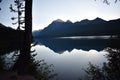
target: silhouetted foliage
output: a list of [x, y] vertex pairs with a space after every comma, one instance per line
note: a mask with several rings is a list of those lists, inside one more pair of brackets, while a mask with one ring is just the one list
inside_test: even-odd
[[49, 65], [43, 60], [37, 61], [36, 61], [33, 59], [32, 58], [33, 63], [31, 64], [29, 68], [30, 72], [31, 76], [32, 75], [39, 80], [48, 80], [55, 77], [56, 75], [57, 77], [57, 74], [53, 72], [55, 71], [51, 68], [55, 67], [51, 64], [52, 65]]
[[115, 49], [109, 48], [106, 50], [110, 53], [106, 55], [108, 62], [103, 63], [103, 65], [100, 69], [100, 67], [96, 65], [94, 65], [90, 63], [88, 69], [87, 67], [86, 73], [88, 74], [89, 80], [120, 80], [120, 49]]
[[[25, 24], [25, 33], [23, 34], [24, 36], [22, 38], [23, 42], [22, 40], [22, 43], [20, 43], [20, 54], [18, 58], [13, 66], [13, 70], [16, 71], [18, 70], [18, 73], [22, 74], [26, 74], [28, 73], [29, 75], [29, 68], [31, 61], [30, 51], [31, 53], [30, 48], [31, 50], [32, 35], [32, 0], [25, 0]], [[18, 24], [19, 24], [18, 28], [20, 28], [20, 24], [22, 23], [20, 19], [23, 17], [21, 17], [22, 15], [23, 10], [24, 12], [23, 7], [24, 9], [23, 5], [24, 6], [22, 2], [23, 1], [24, 1], [24, 0], [18, 0], [14, 0], [15, 4], [16, 7], [17, 5], [17, 11], [15, 8], [14, 10], [11, 4], [10, 8], [12, 12], [16, 12], [18, 13], [18, 17], [14, 17], [12, 18], [13, 20], [18, 18]], [[14, 38], [16, 38], [19, 37], [17, 38], [21, 40], [20, 35], [16, 35], [18, 36]], [[14, 35], [13, 33], [12, 35]], [[11, 38], [10, 40], [12, 40]], [[13, 44], [15, 44], [14, 42]], [[11, 46], [13, 46], [12, 44]], [[8, 45], [9, 47], [9, 44]]]
[[[0, 4], [2, 1], [3, 0], [0, 0]], [[0, 9], [1, 11], [1, 7]]]
[[[14, 66], [14, 68], [15, 72], [18, 68], [20, 74], [21, 73], [27, 74], [28, 72], [28, 68], [31, 62], [31, 58], [30, 54], [31, 50], [32, 36], [32, 0], [25, 0], [25, 31], [24, 38], [22, 46], [20, 50], [20, 54], [18, 59]], [[19, 68], [20, 65], [24, 65], [20, 67]]]
[[120, 49], [120, 40], [119, 33], [117, 36], [112, 38], [113, 37], [110, 38], [109, 43], [109, 47], [117, 49]]
[[[104, 3], [108, 5], [110, 5], [111, 1], [112, 0], [103, 0], [103, 4]], [[120, 1], [120, 0], [113, 0], [115, 4], [116, 3], [119, 1]], [[98, 0], [94, 0], [96, 1]]]
[[[53, 68], [55, 67], [51, 64], [52, 65], [48, 65], [44, 60], [35, 60], [35, 58], [34, 58], [36, 54], [28, 55], [30, 56], [30, 60], [26, 60], [29, 61], [31, 62], [23, 65], [18, 65], [20, 62], [21, 61], [22, 64], [24, 62], [22, 61], [26, 59], [24, 59], [22, 59], [27, 57], [23, 57], [25, 56], [23, 54], [21, 58], [21, 54], [18, 53], [18, 51], [16, 56], [15, 54], [17, 53], [12, 53], [7, 55], [4, 55], [0, 56], [0, 71], [2, 71], [6, 70], [10, 71], [12, 70], [13, 72], [15, 68], [15, 71], [19, 74], [26, 75], [30, 75], [34, 77], [38, 80], [50, 80], [50, 79], [55, 77], [56, 76], [57, 76], [56, 72], [55, 74]], [[25, 68], [26, 66], [25, 70], [26, 69], [28, 69], [24, 71], [28, 71], [26, 72], [22, 71], [24, 70], [24, 66]], [[16, 64], [17, 64], [17, 66], [15, 66]], [[19, 63], [16, 62], [18, 62], [19, 60]], [[23, 70], [21, 70], [22, 68]]]
[[14, 0], [14, 4], [15, 2], [14, 7], [17, 7], [15, 8], [14, 9], [12, 4], [11, 3], [10, 8], [11, 12], [17, 13], [17, 17], [13, 17], [10, 19], [15, 20], [17, 19], [18, 21], [14, 23], [12, 23], [13, 25], [18, 24], [18, 25], [17, 29], [20, 30], [20, 28], [24, 28], [24, 22], [25, 24], [24, 15], [25, 9], [24, 5], [25, 7], [24, 0]]
[[[29, 72], [28, 68], [31, 62], [31, 56], [30, 55], [31, 51], [29, 50], [31, 50], [32, 36], [32, 0], [25, 0], [25, 26], [25, 32], [24, 33], [22, 46], [20, 48], [20, 54], [18, 59], [15, 63], [13, 67], [14, 72], [15, 71], [18, 70], [18, 73], [23, 74], [21, 73], [27, 74], [29, 73], [28, 70]], [[15, 3], [18, 5], [16, 6], [22, 8], [22, 3], [20, 2], [24, 1], [24, 0], [15, 0]], [[21, 11], [22, 10], [18, 11], [18, 15], [20, 16], [22, 14]], [[11, 9], [14, 13], [15, 12], [17, 11], [13, 9], [11, 5]], [[20, 67], [18, 66], [23, 65]]]
[[91, 80], [104, 80], [104, 76], [102, 70], [99, 66], [91, 64], [90, 62], [89, 65], [89, 66], [86, 71], [85, 69], [85, 71], [87, 74], [88, 79]]
[[1, 56], [0, 57], [0, 72], [4, 70], [5, 64], [4, 66], [4, 62]]

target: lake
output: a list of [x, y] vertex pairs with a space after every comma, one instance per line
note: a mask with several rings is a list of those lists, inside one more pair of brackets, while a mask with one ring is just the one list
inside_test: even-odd
[[53, 38], [43, 38], [45, 39], [37, 38], [35, 40], [36, 43], [37, 41], [37, 45], [31, 49], [35, 49], [37, 51], [34, 53], [37, 53], [36, 60], [40, 60], [43, 59], [49, 64], [53, 64], [54, 66], [54, 72], [58, 74], [53, 80], [78, 80], [78, 78], [86, 79], [86, 74], [84, 70], [88, 67], [89, 67], [89, 62], [90, 62], [97, 65], [102, 66], [103, 62], [106, 62], [107, 60], [105, 56], [109, 52], [105, 51], [105, 48], [109, 47], [109, 37], [105, 36], [103, 37], [71, 37]]

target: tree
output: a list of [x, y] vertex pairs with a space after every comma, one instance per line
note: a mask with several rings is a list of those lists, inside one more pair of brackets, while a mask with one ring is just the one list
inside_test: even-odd
[[15, 8], [14, 9], [12, 4], [11, 3], [10, 8], [11, 12], [17, 13], [18, 16], [17, 17], [13, 17], [10, 19], [15, 20], [17, 19], [18, 21], [14, 23], [12, 23], [13, 25], [18, 24], [18, 25], [17, 29], [20, 30], [20, 28], [24, 28], [24, 22], [25, 24], [24, 17], [24, 13], [25, 9], [24, 5], [25, 7], [24, 0], [14, 0], [14, 4], [15, 2], [14, 7], [17, 7]]
[[[104, 62], [102, 67], [95, 65], [94, 65], [90, 63], [89, 62], [89, 67], [85, 70], [86, 74], [87, 72], [88, 80], [120, 80], [120, 49], [117, 45], [116, 49], [114, 46], [114, 49], [112, 48], [107, 48], [106, 52], [107, 51], [110, 53], [106, 55], [108, 62]], [[104, 3], [108, 5], [111, 3], [110, 0], [103, 0], [103, 4]], [[113, 1], [116, 3], [119, 1], [120, 1], [120, 0], [115, 0]], [[113, 46], [113, 41], [111, 44], [111, 47]], [[94, 0], [96, 1], [98, 0]]]
[[[23, 74], [28, 74], [28, 69], [29, 69], [27, 65], [30, 65], [30, 60], [31, 56], [30, 55], [31, 49], [32, 35], [32, 0], [25, 0], [25, 29], [24, 38], [22, 46], [20, 50], [20, 54], [17, 61], [16, 62], [13, 67], [13, 70], [17, 71], [16, 70], [18, 71], [18, 73]], [[21, 65], [23, 66], [20, 66]]]
[[25, 53], [28, 54], [30, 53], [31, 44], [32, 40], [32, 0], [26, 0], [25, 5], [25, 42], [24, 40], [25, 44], [24, 46], [25, 50]]
[[87, 72], [89, 79], [87, 80], [120, 80], [120, 49], [115, 49], [109, 48], [106, 50], [110, 53], [106, 55], [108, 62], [103, 63], [103, 64], [102, 68], [98, 67], [100, 66], [94, 65], [90, 63], [88, 68], [86, 69], [88, 70], [84, 70]]
[[[109, 0], [103, 0], [103, 4], [104, 3], [108, 5], [112, 2]], [[120, 1], [120, 0], [115, 0], [113, 1], [116, 3], [119, 1]], [[96, 1], [98, 0], [94, 0]]]
[[[3, 0], [0, 0], [0, 4], [2, 1]], [[1, 11], [1, 7], [0, 9]]]

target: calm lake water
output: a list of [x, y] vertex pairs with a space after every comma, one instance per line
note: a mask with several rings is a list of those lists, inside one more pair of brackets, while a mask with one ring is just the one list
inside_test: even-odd
[[31, 49], [36, 49], [37, 56], [35, 57], [37, 61], [38, 60], [44, 59], [48, 64], [53, 64], [54, 66], [54, 72], [58, 74], [53, 80], [78, 80], [78, 78], [80, 78], [84, 79], [86, 74], [84, 70], [85, 69], [88, 67], [89, 62], [93, 63], [91, 64], [96, 64], [102, 66], [102, 63], [107, 61], [105, 57], [106, 53], [107, 54], [109, 53], [104, 50], [107, 46], [108, 48], [108, 44], [109, 40], [108, 41], [107, 37], [91, 38], [77, 38], [73, 37], [71, 38], [67, 38], [63, 37], [65, 38], [60, 38], [42, 39], [35, 39], [36, 42], [38, 42], [38, 45]]

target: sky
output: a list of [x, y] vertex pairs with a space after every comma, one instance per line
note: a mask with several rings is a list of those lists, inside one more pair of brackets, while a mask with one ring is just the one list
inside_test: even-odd
[[[51, 22], [55, 20], [60, 19], [64, 21], [69, 20], [73, 22], [80, 21], [84, 19], [88, 19], [91, 20], [97, 18], [95, 17], [99, 17], [105, 20], [109, 20], [116, 19], [120, 18], [120, 2], [114, 3], [113, 4], [113, 0], [110, 0], [111, 4], [109, 5], [107, 5], [102, 2], [104, 0], [96, 0], [98, 1], [92, 0], [33, 0], [33, 31], [36, 30], [42, 29], [48, 26]], [[0, 23], [1, 23], [7, 26], [11, 26], [13, 28], [17, 28], [17, 25], [15, 26], [12, 25], [13, 22], [16, 22], [9, 19], [13, 16], [17, 16], [16, 15], [15, 13], [11, 13], [9, 7], [11, 3], [13, 3], [14, 0], [3, 0], [1, 4], [0, 2], [0, 7], [3, 9], [0, 12]]]

